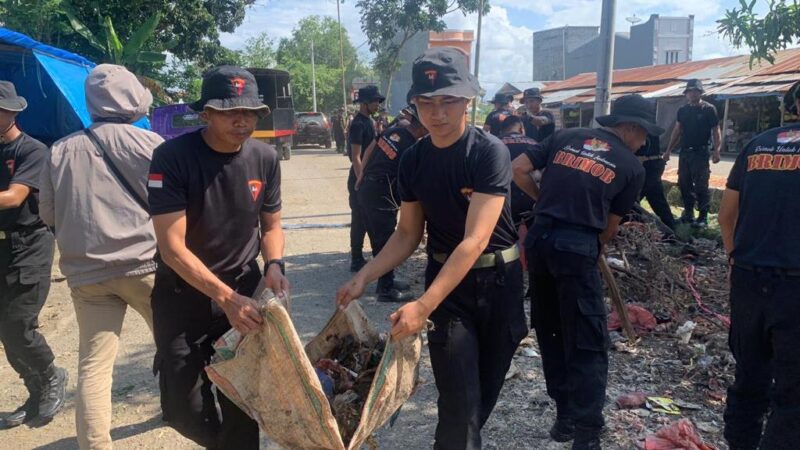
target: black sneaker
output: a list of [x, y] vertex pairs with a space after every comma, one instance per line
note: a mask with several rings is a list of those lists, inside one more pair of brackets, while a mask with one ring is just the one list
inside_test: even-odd
[[574, 439], [574, 434], [575, 430], [574, 423], [568, 419], [557, 419], [549, 431], [549, 435], [554, 441], [562, 443], [570, 441]]
[[706, 219], [699, 219], [693, 223], [691, 227], [699, 229], [704, 229], [708, 228], [708, 223]]
[[406, 291], [410, 289], [410, 283], [404, 280], [397, 278], [395, 278], [392, 285], [392, 288], [402, 291]]
[[403, 291], [393, 288], [383, 289], [378, 292], [377, 301], [381, 302], [402, 303], [410, 301], [414, 299], [413, 293], [409, 291]]
[[571, 448], [573, 450], [602, 450], [602, 448], [599, 437], [593, 437], [595, 438], [583, 439], [575, 439]]
[[64, 404], [66, 391], [66, 387], [68, 380], [68, 375], [65, 369], [53, 366], [46, 372], [43, 382], [41, 399], [38, 406], [39, 412], [38, 421], [43, 424], [51, 421], [56, 414], [60, 411]]
[[357, 272], [366, 265], [367, 261], [362, 257], [360, 258], [352, 258], [351, 261], [350, 268], [350, 272]]
[[19, 426], [36, 418], [39, 414], [38, 410], [39, 408], [39, 402], [38, 395], [33, 397], [33, 395], [28, 398], [24, 404], [8, 415], [0, 420], [0, 429], [10, 429]]

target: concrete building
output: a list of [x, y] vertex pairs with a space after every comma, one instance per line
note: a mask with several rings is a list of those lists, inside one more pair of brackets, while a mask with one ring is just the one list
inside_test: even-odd
[[[470, 30], [446, 30], [442, 32], [420, 32], [411, 37], [402, 48], [399, 57], [401, 64], [400, 68], [395, 73], [392, 80], [392, 87], [387, 101], [389, 108], [390, 114], [395, 115], [406, 105], [406, 95], [412, 84], [411, 71], [413, 61], [427, 49], [432, 47], [449, 46], [456, 47], [464, 51], [468, 60], [472, 61], [472, 46], [474, 39], [474, 32]], [[382, 86], [383, 93], [387, 91], [385, 81]]]
[[533, 80], [565, 80], [565, 62], [568, 54], [598, 36], [600, 27], [594, 26], [566, 26], [563, 27], [540, 31], [533, 33]]
[[[646, 22], [631, 26], [630, 32], [616, 33], [614, 61], [614, 69], [622, 69], [667, 64], [675, 64], [692, 60], [693, 32], [693, 16], [683, 17], [664, 17], [654, 14]], [[547, 40], [542, 37], [544, 48], [537, 57], [537, 36], [543, 33], [545, 37], [560, 34], [569, 39], [569, 29], [578, 27], [566, 27], [534, 33], [534, 79], [550, 80], [567, 78], [583, 73], [596, 71], [599, 64], [601, 41], [597, 32], [588, 40], [585, 33], [580, 35], [584, 40], [573, 37], [571, 43], [579, 42], [577, 46], [564, 45], [551, 39], [549, 46]], [[550, 75], [551, 78], [537, 78], [537, 75]]]

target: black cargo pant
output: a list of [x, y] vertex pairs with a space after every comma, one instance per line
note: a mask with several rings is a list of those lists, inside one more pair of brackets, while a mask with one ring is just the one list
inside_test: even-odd
[[599, 251], [598, 231], [556, 223], [538, 217], [526, 240], [529, 274], [533, 284], [533, 291], [531, 307], [532, 321], [540, 348], [548, 395], [556, 402], [558, 419], [572, 419], [576, 426], [576, 435], [597, 436], [604, 426], [603, 411], [607, 381], [609, 339], [606, 327], [607, 313], [604, 302], [603, 289], [597, 264]]
[[[730, 348], [736, 360], [735, 381], [729, 389], [725, 414], [725, 438], [731, 446], [744, 449], [782, 450], [797, 449], [800, 444], [800, 352], [797, 347], [800, 342], [800, 276], [769, 270], [746, 269], [734, 267], [731, 273], [731, 327], [729, 337]], [[769, 410], [770, 412], [763, 438], [761, 438], [763, 421]]]
[[[222, 310], [215, 302], [190, 286], [164, 264], [160, 263], [152, 293], [154, 332], [157, 350], [153, 370], [158, 373], [163, 419], [178, 432], [202, 446], [212, 449], [259, 449], [259, 433], [257, 423], [248, 416], [218, 390], [217, 395], [222, 417], [218, 415], [211, 384], [204, 370], [209, 363], [214, 352], [212, 344], [232, 327]], [[261, 277], [257, 263], [253, 262], [238, 273], [219, 276], [221, 280], [243, 295], [252, 295]]]
[[[522, 265], [518, 260], [493, 268], [473, 269], [430, 316], [435, 328], [428, 331], [430, 356], [438, 394], [438, 423], [436, 428], [434, 449], [478, 450], [482, 447], [480, 431], [494, 408], [515, 351], [521, 341], [527, 334], [523, 301]], [[429, 257], [425, 275], [427, 289], [442, 268], [441, 264]]]
[[360, 205], [355, 187], [356, 181], [356, 176], [353, 168], [351, 166], [347, 182], [347, 186], [349, 194], [349, 204], [351, 211], [350, 241], [351, 251], [351, 257], [357, 258], [362, 256], [365, 238], [367, 231], [363, 210]]
[[640, 197], [646, 199], [655, 213], [666, 226], [674, 230], [675, 226], [674, 218], [665, 194], [662, 179], [666, 164], [665, 160], [660, 159], [647, 160], [642, 163], [645, 170], [645, 180]]
[[[397, 212], [399, 205], [395, 199], [397, 186], [396, 181], [386, 176], [365, 176], [358, 192], [358, 198], [366, 224], [366, 228], [370, 239], [373, 257], [377, 255], [385, 245], [396, 228], [397, 220]], [[392, 288], [394, 280], [394, 271], [389, 271], [378, 280], [378, 290]]]
[[708, 214], [710, 200], [709, 181], [710, 175], [709, 150], [707, 146], [698, 147], [682, 148], [680, 152], [679, 160], [678, 183], [685, 211], [683, 213], [685, 217], [693, 217], [695, 204], [696, 204], [701, 218]]
[[40, 378], [54, 362], [54, 356], [43, 335], [38, 332], [38, 317], [49, 293], [51, 270], [54, 253], [54, 236], [45, 226], [38, 228], [5, 233], [5, 237], [0, 240], [0, 341], [3, 345], [9, 364], [30, 387], [40, 385]]

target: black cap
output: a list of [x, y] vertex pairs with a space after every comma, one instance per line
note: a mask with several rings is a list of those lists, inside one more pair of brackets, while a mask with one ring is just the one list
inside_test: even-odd
[[511, 102], [513, 98], [513, 96], [507, 93], [503, 93], [497, 92], [499, 93], [496, 93], [492, 101], [492, 103], [498, 104], [506, 104]]
[[418, 111], [417, 110], [416, 105], [412, 104], [409, 104], [401, 110], [401, 114], [409, 116], [418, 121], [419, 121]]
[[381, 95], [377, 86], [373, 85], [369, 85], [359, 89], [354, 103], [371, 103], [376, 101], [380, 103], [385, 102], [385, 97]]
[[598, 116], [595, 120], [602, 126], [612, 127], [622, 123], [634, 123], [644, 128], [649, 135], [659, 136], [664, 133], [664, 129], [656, 124], [656, 110], [655, 103], [646, 99], [638, 94], [630, 94], [618, 98], [612, 103], [610, 115]]
[[537, 98], [543, 100], [543, 96], [542, 96], [540, 88], [536, 87], [526, 89], [523, 94], [523, 101], [528, 98]]
[[14, 84], [8, 81], [0, 81], [0, 109], [13, 112], [20, 112], [27, 108], [27, 101], [22, 97], [17, 95], [17, 93]]
[[784, 97], [783, 102], [784, 106], [784, 110], [789, 113], [797, 115], [798, 113], [796, 106], [796, 100], [800, 98], [800, 81], [793, 84], [787, 92]]
[[201, 99], [191, 104], [191, 108], [196, 111], [201, 111], [206, 107], [218, 110], [249, 109], [261, 111], [265, 114], [269, 114], [269, 107], [260, 100], [257, 82], [250, 72], [241, 68], [233, 66], [220, 66], [207, 71], [203, 77], [201, 92]]
[[408, 101], [418, 96], [430, 97], [439, 96], [449, 96], [467, 98], [475, 98], [479, 93], [480, 87], [476, 79], [469, 71], [468, 57], [465, 53], [454, 47], [434, 47], [428, 49], [414, 61], [412, 69], [412, 85], [407, 95]]
[[687, 91], [692, 90], [696, 90], [700, 92], [704, 92], [703, 86], [701, 80], [697, 79], [690, 79], [692, 80], [688, 80], [684, 91], [684, 95]]

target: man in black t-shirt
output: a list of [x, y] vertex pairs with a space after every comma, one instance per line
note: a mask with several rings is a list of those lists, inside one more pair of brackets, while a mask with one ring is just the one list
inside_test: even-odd
[[527, 111], [522, 116], [525, 129], [525, 135], [530, 138], [540, 142], [550, 136], [555, 130], [555, 119], [552, 113], [541, 108], [543, 98], [539, 88], [529, 88], [524, 91], [522, 100]]
[[[364, 156], [364, 167], [363, 174], [357, 184], [359, 203], [363, 211], [372, 248], [373, 257], [379, 253], [395, 230], [400, 200], [397, 191], [398, 166], [403, 153], [429, 132], [419, 121], [415, 107], [412, 105], [404, 109], [404, 115], [411, 120], [407, 127], [394, 126], [388, 129], [378, 138], [377, 143], [369, 146]], [[379, 302], [404, 302], [412, 299], [409, 284], [394, 277], [394, 271], [389, 271], [378, 279], [377, 293]]]
[[420, 121], [431, 133], [402, 154], [398, 179], [401, 208], [398, 226], [381, 252], [337, 292], [337, 301], [341, 307], [361, 296], [367, 284], [400, 264], [415, 251], [427, 227], [428, 262], [425, 275], [426, 291], [415, 301], [408, 303], [391, 315], [393, 339], [402, 339], [422, 331], [429, 317], [433, 324], [428, 333], [431, 362], [438, 392], [438, 421], [434, 449], [481, 449], [481, 429], [493, 410], [516, 348], [527, 332], [524, 318], [522, 272], [509, 202], [511, 176], [509, 152], [495, 136], [467, 125], [466, 110], [479, 91], [477, 80], [470, 74], [466, 55], [454, 47], [430, 48], [413, 63], [412, 86], [407, 96], [417, 107]]
[[548, 394], [556, 402], [557, 416], [549, 434], [555, 441], [564, 442], [574, 439], [572, 449], [600, 449], [599, 436], [604, 424], [602, 412], [607, 380], [609, 340], [606, 325], [606, 307], [597, 262], [603, 245], [616, 235], [620, 221], [638, 198], [645, 176], [644, 170], [633, 153], [645, 143], [648, 134], [660, 135], [664, 131], [655, 124], [655, 106], [638, 95], [627, 95], [615, 100], [610, 115], [596, 117], [601, 129], [576, 128], [560, 130], [513, 161], [514, 180], [521, 189], [533, 197], [537, 195], [530, 173], [536, 169], [545, 169], [537, 198], [534, 224], [526, 238], [529, 274], [533, 286], [532, 319], [541, 351]]
[[[797, 196], [800, 191], [800, 123], [765, 131], [748, 143], [738, 156], [730, 174], [721, 204], [719, 219], [725, 249], [729, 256], [730, 268], [730, 302], [731, 308], [730, 347], [736, 361], [735, 380], [728, 390], [724, 435], [731, 449], [795, 449], [800, 439], [800, 353], [796, 350], [800, 335], [800, 235], [800, 212], [797, 208]], [[800, 110], [800, 83], [796, 83], [785, 105], [787, 111]]]
[[161, 261], [156, 275], [152, 301], [157, 352], [154, 365], [160, 376], [161, 404], [165, 421], [186, 437], [208, 448], [259, 449], [258, 425], [219, 391], [217, 396], [222, 414], [221, 423], [204, 368], [214, 352], [212, 343], [232, 327], [245, 334], [259, 329], [262, 319], [252, 295], [262, 277], [256, 259], [260, 251], [266, 263], [264, 277], [266, 286], [278, 295], [288, 290], [283, 261], [284, 237], [281, 225], [280, 168], [276, 151], [272, 146], [250, 138], [258, 119], [270, 110], [259, 99], [256, 81], [248, 71], [233, 66], [221, 66], [204, 75], [201, 100], [190, 105], [208, 125], [205, 129], [165, 142], [154, 151], [148, 182], [149, 200]]
[[[504, 123], [501, 139], [508, 149], [512, 161], [518, 156], [533, 148], [537, 141], [524, 135], [523, 118], [518, 116], [510, 116]], [[515, 183], [512, 183], [510, 200], [511, 204], [512, 216], [515, 227], [519, 228], [525, 220], [528, 227], [532, 222], [532, 212], [534, 204], [534, 200], [520, 189]]]
[[355, 186], [357, 179], [362, 176], [364, 155], [368, 147], [376, 138], [375, 124], [371, 117], [378, 109], [381, 103], [385, 101], [385, 97], [380, 94], [377, 87], [371, 85], [360, 89], [355, 101], [359, 106], [359, 111], [350, 123], [348, 134], [348, 154], [352, 163], [349, 173], [347, 183], [351, 213], [350, 241], [351, 257], [351, 263], [350, 268], [351, 272], [357, 272], [366, 262], [363, 256], [364, 239], [367, 232], [364, 214], [359, 204]]
[[641, 192], [640, 199], [645, 198], [648, 202], [655, 213], [664, 224], [673, 231], [675, 227], [675, 220], [668, 202], [665, 195], [662, 178], [667, 162], [663, 159], [660, 148], [660, 140], [658, 136], [648, 136], [646, 144], [639, 149], [636, 154], [642, 164], [646, 174], [644, 185]]
[[344, 115], [344, 110], [340, 107], [331, 117], [332, 128], [333, 130], [333, 135], [336, 145], [336, 149], [338, 153], [345, 153], [345, 146], [346, 138], [345, 134]]
[[54, 255], [54, 236], [38, 216], [38, 202], [35, 194], [38, 190], [40, 172], [49, 154], [45, 145], [22, 132], [16, 125], [16, 116], [27, 107], [26, 99], [17, 95], [14, 85], [7, 81], [0, 81], [0, 158], [3, 163], [0, 167], [0, 338], [9, 364], [21, 377], [29, 393], [29, 399], [13, 412], [0, 419], [0, 428], [10, 428], [35, 420], [40, 425], [48, 423], [60, 410], [64, 403], [67, 374], [65, 370], [55, 366], [53, 354], [45, 339], [38, 331], [38, 317], [49, 293], [51, 269]]
[[[699, 79], [688, 80], [684, 94], [689, 102], [678, 110], [677, 119], [664, 159], [668, 161], [672, 151], [680, 140], [679, 175], [678, 183], [681, 193], [684, 210], [680, 220], [698, 227], [707, 227], [707, 218], [710, 200], [709, 183], [710, 172], [709, 161], [709, 140], [713, 138], [713, 148], [710, 156], [715, 164], [720, 161], [721, 131], [715, 107], [709, 103], [702, 100], [703, 86]], [[694, 212], [695, 202], [699, 213], [697, 220], [694, 220]]]
[[500, 136], [503, 121], [514, 114], [510, 104], [513, 98], [511, 95], [502, 93], [496, 93], [492, 103], [494, 104], [495, 108], [493, 111], [488, 114], [485, 120], [483, 129], [496, 136]]

